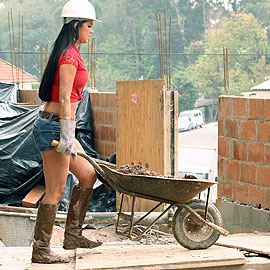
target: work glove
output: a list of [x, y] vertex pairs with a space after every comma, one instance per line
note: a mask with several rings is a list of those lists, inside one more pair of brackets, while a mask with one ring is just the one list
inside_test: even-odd
[[71, 155], [72, 155], [73, 160], [75, 160], [77, 156], [77, 151], [75, 145], [75, 135], [76, 121], [72, 120], [68, 120], [60, 119], [60, 141], [57, 147], [55, 148], [57, 152], [61, 152], [68, 156]]

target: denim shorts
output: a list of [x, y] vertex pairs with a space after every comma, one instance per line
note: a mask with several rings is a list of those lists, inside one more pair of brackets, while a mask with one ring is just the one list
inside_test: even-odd
[[39, 117], [35, 120], [33, 127], [33, 131], [32, 129], [34, 139], [37, 146], [40, 151], [43, 151], [55, 149], [55, 148], [56, 147], [51, 145], [52, 140], [55, 140], [60, 141], [60, 123], [56, 121], [54, 121], [50, 119], [46, 119]]

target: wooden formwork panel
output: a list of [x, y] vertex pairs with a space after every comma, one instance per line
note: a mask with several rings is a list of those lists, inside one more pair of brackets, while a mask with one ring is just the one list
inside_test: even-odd
[[[127, 164], [136, 164], [140, 163], [144, 166], [163, 175], [171, 175], [171, 120], [170, 122], [171, 91], [166, 91], [165, 86], [165, 80], [158, 79], [156, 80], [117, 81], [116, 85], [117, 97], [117, 132], [116, 145], [117, 167]], [[136, 199], [136, 211], [143, 212], [150, 210], [157, 203], [144, 199]], [[130, 199], [126, 196], [124, 203], [124, 207], [123, 211], [130, 211]], [[117, 193], [117, 207], [119, 210], [120, 199]]]

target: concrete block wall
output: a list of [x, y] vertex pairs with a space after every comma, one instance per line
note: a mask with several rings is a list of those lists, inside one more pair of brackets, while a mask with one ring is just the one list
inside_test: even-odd
[[237, 201], [243, 204], [252, 205], [265, 209], [270, 209], [270, 99], [228, 96], [220, 96], [218, 104], [218, 180], [218, 199], [223, 198], [228, 198], [233, 201]]
[[92, 113], [94, 125], [94, 133], [95, 149], [102, 157], [104, 160], [112, 154], [116, 152], [116, 114], [117, 110], [116, 93], [102, 92], [91, 92], [90, 94]]

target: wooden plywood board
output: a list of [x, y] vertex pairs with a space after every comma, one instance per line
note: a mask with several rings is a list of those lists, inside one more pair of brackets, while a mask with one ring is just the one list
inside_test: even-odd
[[118, 101], [117, 112], [117, 167], [129, 163], [133, 162], [137, 164], [141, 162], [143, 166], [149, 166], [149, 168], [164, 174], [166, 170], [165, 157], [165, 114], [164, 110], [165, 88], [165, 80], [141, 80], [137, 81], [117, 81], [117, 97]]
[[[164, 175], [171, 175], [171, 91], [165, 91], [165, 80], [157, 80], [121, 81], [117, 81], [116, 87], [117, 91], [117, 138], [116, 143], [117, 167], [127, 164], [140, 164]], [[149, 211], [156, 203], [143, 199], [137, 199], [135, 207], [139, 212]], [[124, 207], [123, 211], [130, 211], [130, 199], [127, 195], [124, 201]], [[119, 208], [119, 194], [117, 194], [117, 208]], [[178, 156], [176, 151], [175, 156]]]
[[226, 237], [220, 237], [216, 244], [217, 245], [228, 247], [235, 248], [249, 252], [254, 253], [270, 256], [270, 233], [258, 233], [254, 234], [250, 233], [248, 234], [242, 233], [244, 234], [233, 234]]
[[44, 194], [45, 192], [45, 187], [42, 185], [36, 185], [25, 197], [22, 201], [22, 205], [25, 207], [31, 207], [29, 208], [36, 207], [37, 207], [39, 201]]
[[76, 263], [76, 270], [90, 270], [113, 269], [120, 269], [124, 270], [137, 269], [147, 269], [151, 270], [168, 269], [200, 269], [206, 267], [216, 267], [221, 266], [230, 268], [232, 266], [245, 264], [245, 257], [238, 251], [234, 249], [228, 249], [220, 247], [211, 247], [205, 250], [194, 250], [192, 251], [185, 249], [179, 245], [152, 245], [146, 246], [141, 245], [137, 246], [116, 246], [112, 248], [111, 246], [101, 246], [93, 250], [79, 249], [77, 250]]

